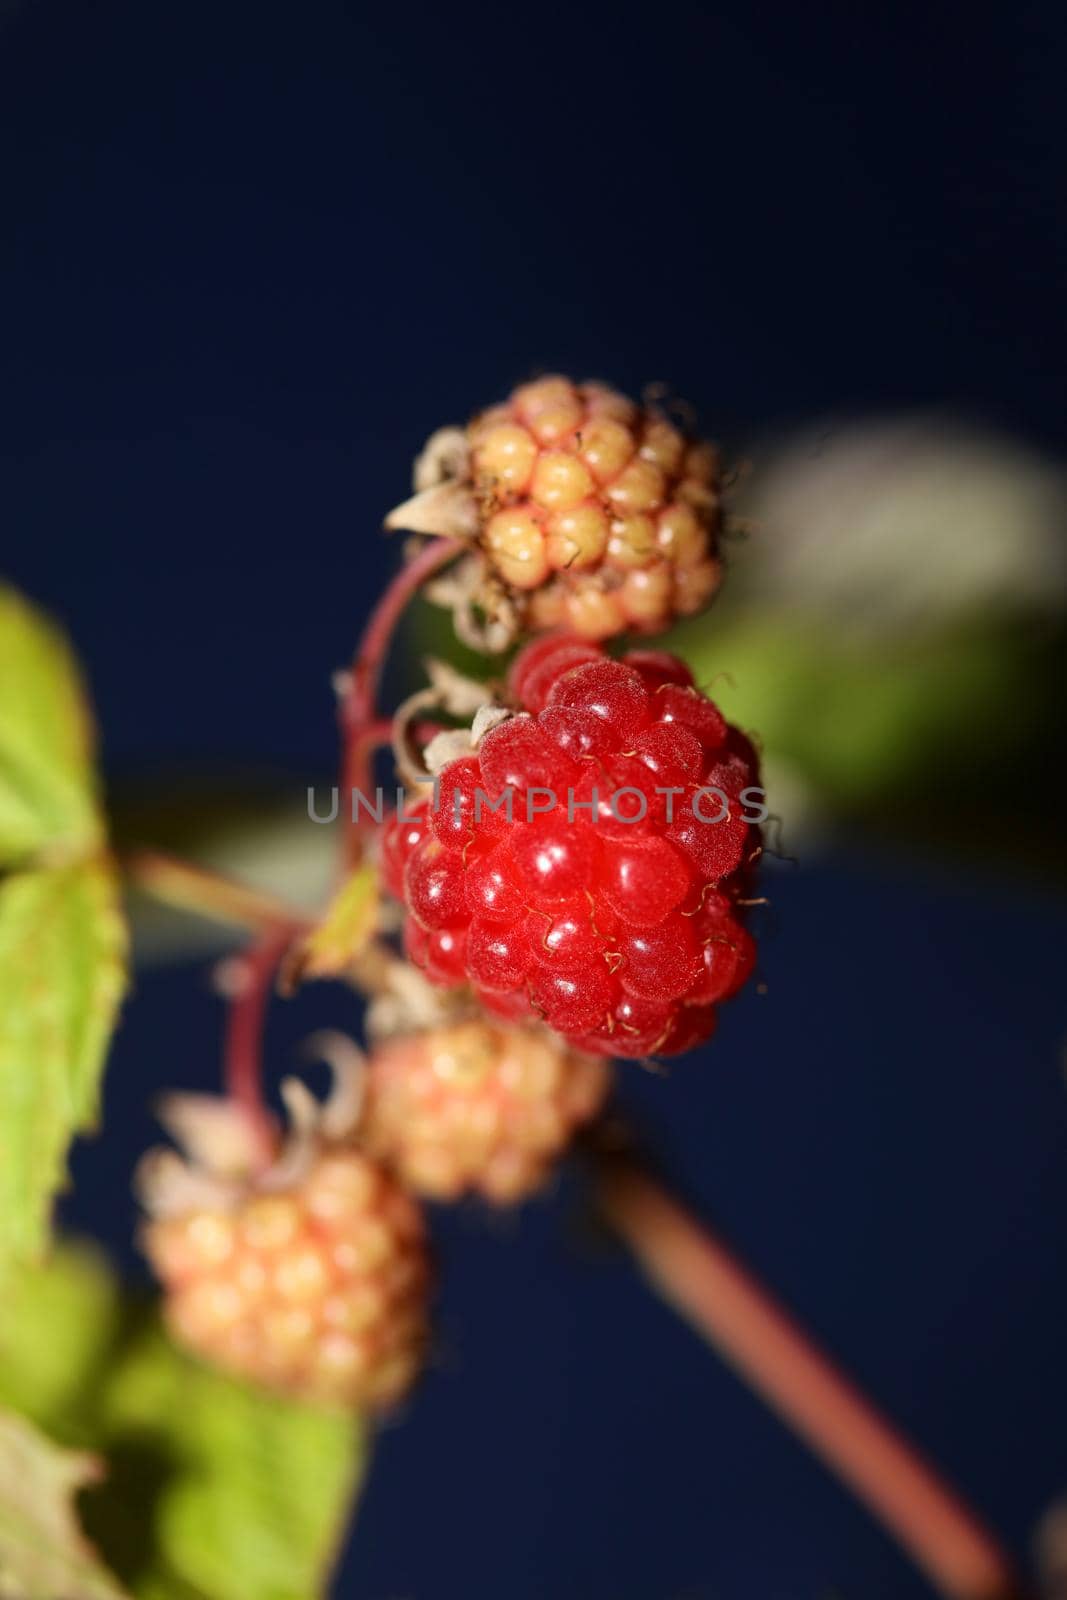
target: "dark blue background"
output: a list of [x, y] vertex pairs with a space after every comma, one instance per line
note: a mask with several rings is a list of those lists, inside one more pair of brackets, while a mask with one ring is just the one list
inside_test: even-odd
[[[424, 435], [541, 366], [606, 376], [631, 389], [664, 378], [729, 442], [820, 412], [948, 404], [1050, 445], [1062, 432], [1064, 216], [1054, 208], [1062, 148], [1063, 13], [1031, 2], [985, 16], [955, 7], [725, 7], [440, 9], [28, 2], [0, 34], [3, 571], [63, 617], [90, 665], [115, 790], [161, 768], [273, 768], [292, 792], [331, 770], [333, 723], [329, 686], [395, 553], [376, 531]], [[763, 945], [769, 992], [735, 1004], [714, 1047], [662, 1079], [625, 1074], [679, 1179], [751, 1261], [1021, 1549], [1046, 1499], [1066, 1485], [1063, 1243], [1067, 1229], [1067, 1116], [1060, 1073], [1064, 908], [1011, 885], [852, 854], [770, 880], [779, 932]], [[587, 1229], [573, 1181], [550, 1203], [491, 1227], [475, 1212], [442, 1220], [445, 1283], [439, 1363], [404, 1423], [386, 1433], [338, 1593], [350, 1600], [755, 1600], [919, 1596], [927, 1591], [869, 1521]], [[214, 1081], [219, 1011], [196, 972], [145, 973], [127, 1012], [110, 1075], [107, 1134], [80, 1154], [74, 1217], [128, 1248], [127, 1167], [151, 1128], [142, 1104], [160, 1083]], [[348, 1004], [318, 995], [277, 1010], [275, 1065], [288, 1067], [295, 1038]]]

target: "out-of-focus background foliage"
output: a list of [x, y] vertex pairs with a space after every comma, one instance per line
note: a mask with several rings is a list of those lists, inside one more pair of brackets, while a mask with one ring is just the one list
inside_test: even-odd
[[[331, 781], [334, 735], [330, 683], [398, 552], [377, 530], [423, 438], [539, 367], [671, 387], [738, 464], [731, 580], [716, 609], [677, 637], [730, 712], [761, 735], [779, 828], [762, 929], [765, 988], [732, 1006], [713, 1045], [660, 1080], [628, 1068], [625, 1083], [681, 1182], [770, 1281], [1023, 1551], [1039, 1510], [1065, 1486], [1067, 1115], [1063, 1078], [1065, 533], [1061, 11], [1032, 0], [999, 17], [952, 9], [679, 5], [665, 11], [219, 6], [31, 1], [0, 9], [3, 573], [66, 623], [90, 673], [120, 839], [184, 847], [302, 896], [325, 880], [327, 840], [303, 815], [306, 785]], [[748, 1600], [748, 1596], [919, 1596], [926, 1591], [868, 1520], [584, 1228], [579, 1196], [569, 1186], [518, 1220], [442, 1217], [443, 1307], [439, 1360], [408, 1417], [385, 1435], [336, 1590], [345, 1599]], [[109, 1072], [105, 1134], [79, 1151], [68, 1223], [95, 1233], [135, 1275], [128, 1169], [151, 1134], [149, 1099], [163, 1084], [215, 1085], [220, 1007], [208, 991], [202, 931], [141, 911], [137, 979]], [[279, 1074], [310, 1027], [358, 1020], [354, 1000], [318, 991], [277, 1010], [273, 1062]]]

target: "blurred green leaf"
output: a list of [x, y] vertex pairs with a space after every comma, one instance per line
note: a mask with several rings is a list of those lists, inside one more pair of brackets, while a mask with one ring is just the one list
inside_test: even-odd
[[105, 859], [77, 865], [24, 871], [0, 880], [0, 1267], [6, 1258], [36, 1253], [46, 1244], [52, 1199], [65, 1177], [64, 1158], [71, 1136], [92, 1126], [97, 1113], [100, 1076], [125, 981], [126, 938], [114, 872]]
[[101, 840], [102, 831], [95, 795], [92, 722], [76, 661], [63, 634], [14, 590], [0, 586], [0, 682], [4, 687], [0, 706], [0, 867], [18, 864], [50, 849], [58, 850], [64, 859], [90, 852]]
[[0, 587], [0, 867], [8, 876], [0, 878], [0, 1270], [10, 1257], [38, 1252], [46, 1242], [52, 1198], [63, 1181], [65, 1151], [73, 1134], [90, 1126], [96, 1117], [100, 1074], [125, 980], [126, 941], [114, 872], [103, 855], [104, 829], [96, 799], [92, 721], [76, 661], [62, 633], [12, 589]]
[[13, 1413], [0, 1412], [0, 1595], [5, 1600], [123, 1600], [118, 1583], [103, 1569], [81, 1531], [73, 1504], [76, 1493], [99, 1476], [99, 1463], [94, 1457], [59, 1448], [31, 1424]]
[[139, 1600], [173, 1600], [191, 1594], [215, 1600], [312, 1600], [323, 1593], [345, 1527], [362, 1462], [362, 1433], [350, 1417], [299, 1405], [234, 1381], [178, 1353], [153, 1323], [133, 1342], [109, 1380], [102, 1415], [109, 1451], [120, 1452], [138, 1468], [130, 1487], [159, 1482], [151, 1512], [153, 1554], [134, 1585]]
[[0, 1402], [19, 1407], [65, 1443], [91, 1449], [106, 1460], [107, 1476], [82, 1497], [83, 1524], [94, 1544], [137, 1600], [314, 1600], [323, 1595], [365, 1463], [364, 1431], [349, 1415], [307, 1407], [241, 1384], [184, 1356], [169, 1343], [150, 1308], [123, 1300], [104, 1263], [85, 1251], [64, 1247], [44, 1266], [19, 1270], [0, 1310]]
[[989, 729], [999, 716], [1020, 722], [1019, 694], [1028, 664], [1017, 640], [990, 628], [927, 639], [890, 639], [876, 646], [867, 641], [854, 645], [817, 622], [763, 612], [738, 616], [713, 616], [678, 630], [663, 643], [687, 659], [699, 683], [711, 693], [729, 719], [756, 735], [767, 754], [789, 760], [831, 805], [849, 808], [884, 801], [923, 775], [950, 762], [981, 761], [989, 745]]
[[24, 1265], [11, 1271], [0, 1298], [0, 1403], [18, 1409], [66, 1444], [88, 1447], [93, 1391], [118, 1331], [121, 1309], [117, 1286], [100, 1252], [86, 1245], [62, 1245], [45, 1265]]

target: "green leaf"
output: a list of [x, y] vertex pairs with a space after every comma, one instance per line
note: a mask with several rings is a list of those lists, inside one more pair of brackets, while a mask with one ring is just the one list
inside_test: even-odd
[[103, 1063], [125, 981], [126, 936], [118, 904], [118, 888], [111, 865], [103, 859], [76, 865], [16, 873], [0, 881], [0, 1260], [39, 1252], [46, 1243], [52, 1198], [65, 1180], [65, 1152], [72, 1136], [95, 1122]]
[[96, 799], [93, 767], [94, 745], [92, 723], [77, 664], [63, 634], [14, 590], [0, 586], [0, 789], [0, 867], [20, 864], [49, 849], [59, 850], [66, 859], [89, 852], [101, 842], [102, 830]]
[[74, 1507], [74, 1494], [100, 1476], [100, 1465], [94, 1457], [61, 1449], [24, 1419], [12, 1413], [0, 1412], [0, 1598], [7, 1600], [122, 1600], [122, 1590], [97, 1560], [80, 1529]]
[[11, 1272], [4, 1284], [0, 1304], [0, 1404], [18, 1409], [65, 1444], [91, 1447], [90, 1415], [99, 1378], [119, 1329], [121, 1310], [118, 1288], [101, 1253], [91, 1246], [63, 1244], [44, 1265], [22, 1265]]
[[957, 762], [974, 761], [987, 745], [989, 724], [997, 715], [1016, 720], [1023, 660], [1016, 640], [989, 629], [932, 638], [855, 643], [818, 622], [768, 612], [686, 624], [662, 643], [684, 657], [729, 719], [755, 734], [767, 755], [787, 760], [832, 806], [859, 808], [887, 798], [925, 774]]
[[345, 1530], [364, 1463], [364, 1434], [359, 1422], [348, 1415], [302, 1406], [234, 1381], [179, 1353], [162, 1333], [156, 1315], [142, 1304], [123, 1301], [105, 1265], [89, 1251], [64, 1247], [44, 1266], [20, 1268], [0, 1304], [0, 1403], [24, 1410], [62, 1442], [91, 1450], [106, 1460], [106, 1478], [82, 1496], [82, 1519], [91, 1541], [137, 1600], [317, 1600], [326, 1590], [333, 1560]]
[[109, 1450], [131, 1452], [137, 1467], [137, 1485], [159, 1483], [152, 1505], [142, 1508], [152, 1532], [152, 1554], [134, 1585], [138, 1600], [184, 1600], [190, 1595], [216, 1600], [312, 1600], [323, 1593], [345, 1528], [361, 1468], [362, 1434], [352, 1417], [300, 1405], [235, 1381], [178, 1353], [153, 1323], [131, 1346], [108, 1384], [103, 1421]]

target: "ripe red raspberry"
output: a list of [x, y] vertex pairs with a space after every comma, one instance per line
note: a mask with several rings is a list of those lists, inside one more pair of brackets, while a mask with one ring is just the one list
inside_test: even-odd
[[636, 652], [616, 662], [565, 635], [528, 645], [513, 666], [509, 689], [522, 710], [487, 733], [476, 752], [442, 768], [437, 807], [424, 799], [413, 811], [415, 822], [391, 824], [385, 850], [387, 883], [407, 904], [406, 949], [436, 983], [470, 982], [489, 1011], [510, 1018], [534, 1015], [584, 1050], [626, 1057], [677, 1053], [711, 1035], [716, 1005], [740, 989], [754, 965], [754, 943], [740, 922], [760, 844], [759, 759], [750, 743], [695, 686], [683, 662], [658, 652]]
[[305, 1124], [269, 1171], [254, 1174], [241, 1114], [225, 1101], [193, 1096], [172, 1096], [166, 1118], [194, 1156], [189, 1163], [169, 1149], [149, 1153], [140, 1172], [141, 1195], [152, 1218], [143, 1230], [142, 1245], [164, 1287], [164, 1319], [176, 1340], [201, 1357], [239, 1375], [310, 1400], [349, 1407], [388, 1407], [407, 1391], [421, 1366], [427, 1340], [426, 1306], [429, 1276], [424, 1227], [417, 1203], [375, 1162], [345, 1143], [315, 1137]]
[[[525, 631], [565, 626], [587, 639], [605, 639], [626, 630], [653, 633], [705, 607], [722, 578], [716, 548], [721, 518], [718, 456], [712, 446], [691, 440], [653, 406], [643, 409], [605, 385], [552, 376], [518, 387], [506, 402], [477, 415], [465, 430], [441, 430], [419, 462], [415, 483], [422, 492], [391, 515], [388, 525], [469, 538], [481, 554], [466, 574], [467, 594], [491, 619], [506, 615]], [[459, 605], [456, 582], [438, 591]]]
[[598, 1112], [608, 1091], [609, 1069], [604, 1060], [576, 1053], [544, 1029], [505, 1026], [478, 1019], [383, 1043], [374, 1053], [368, 1069], [365, 1106], [360, 1127], [361, 1140], [370, 1152], [391, 1165], [408, 1187], [435, 1199], [452, 1200], [469, 1191], [478, 1191], [497, 1204], [519, 1201], [542, 1184], [576, 1127]]

